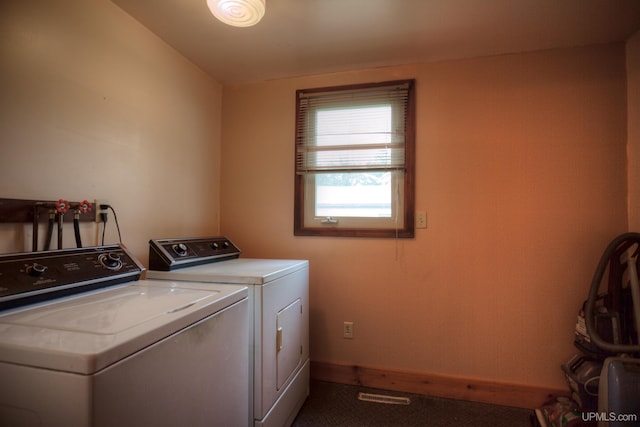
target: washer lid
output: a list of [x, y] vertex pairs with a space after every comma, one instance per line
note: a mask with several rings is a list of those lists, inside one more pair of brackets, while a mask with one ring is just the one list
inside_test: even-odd
[[83, 374], [92, 374], [246, 297], [248, 293], [246, 286], [221, 286], [207, 290], [182, 288], [171, 282], [139, 281], [134, 284], [93, 292], [0, 316], [0, 361]]
[[239, 258], [230, 260], [190, 267], [169, 271], [161, 271], [147, 270], [147, 277], [155, 279], [190, 281], [198, 281], [214, 283], [228, 283], [252, 285], [262, 285], [274, 280], [302, 269], [308, 267], [309, 262], [305, 260], [261, 259]]

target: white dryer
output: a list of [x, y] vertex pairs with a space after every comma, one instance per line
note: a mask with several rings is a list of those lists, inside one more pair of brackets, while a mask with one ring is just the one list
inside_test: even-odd
[[246, 406], [248, 402], [248, 334], [248, 288], [240, 285], [199, 286], [169, 281], [136, 280], [144, 269], [123, 246], [113, 246], [0, 256], [0, 426], [32, 427], [193, 426], [246, 426]]
[[214, 284], [230, 283], [249, 286], [250, 322], [250, 394], [249, 421], [251, 425], [281, 427], [292, 423], [309, 393], [309, 264], [307, 260], [253, 259], [239, 258], [240, 251], [231, 241], [224, 237], [150, 240], [149, 267], [145, 277], [155, 279], [201, 282]]

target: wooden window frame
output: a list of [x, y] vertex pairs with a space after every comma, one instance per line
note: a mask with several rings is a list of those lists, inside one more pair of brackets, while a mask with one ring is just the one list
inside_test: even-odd
[[378, 238], [413, 238], [415, 234], [415, 226], [414, 222], [415, 214], [415, 131], [416, 127], [415, 112], [415, 79], [391, 81], [330, 87], [296, 90], [296, 145], [301, 135], [301, 126], [299, 126], [301, 94], [348, 91], [372, 88], [379, 88], [407, 83], [408, 87], [405, 115], [405, 163], [403, 177], [402, 200], [402, 226], [385, 228], [351, 227], [337, 227], [329, 225], [315, 226], [305, 225], [305, 196], [306, 190], [305, 175], [298, 173], [296, 164], [297, 160], [297, 149], [295, 154], [294, 169], [295, 184], [294, 189], [294, 235], [299, 236], [365, 237]]

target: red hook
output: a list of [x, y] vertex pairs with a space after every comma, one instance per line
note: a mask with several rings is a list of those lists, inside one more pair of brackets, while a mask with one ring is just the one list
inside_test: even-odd
[[68, 211], [69, 205], [68, 201], [63, 199], [59, 199], [57, 203], [56, 201], [55, 207], [55, 211], [60, 214], [64, 214]]
[[92, 205], [89, 201], [85, 200], [83, 200], [83, 201], [79, 203], [78, 208], [79, 211], [84, 214], [91, 211]]

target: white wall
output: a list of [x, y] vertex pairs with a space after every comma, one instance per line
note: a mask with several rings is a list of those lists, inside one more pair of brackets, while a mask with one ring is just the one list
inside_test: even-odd
[[[219, 226], [219, 195], [221, 86], [109, 1], [105, 0], [8, 0], [0, 3], [0, 198], [52, 200], [107, 199], [117, 212], [124, 242], [141, 259], [146, 260], [148, 239], [153, 238], [215, 234]], [[22, 225], [0, 224], [0, 252], [24, 250]], [[89, 242], [95, 243], [96, 232], [94, 224], [83, 228]], [[115, 227], [108, 227], [107, 243], [117, 242]], [[73, 246], [73, 232], [66, 231], [65, 246]]]

